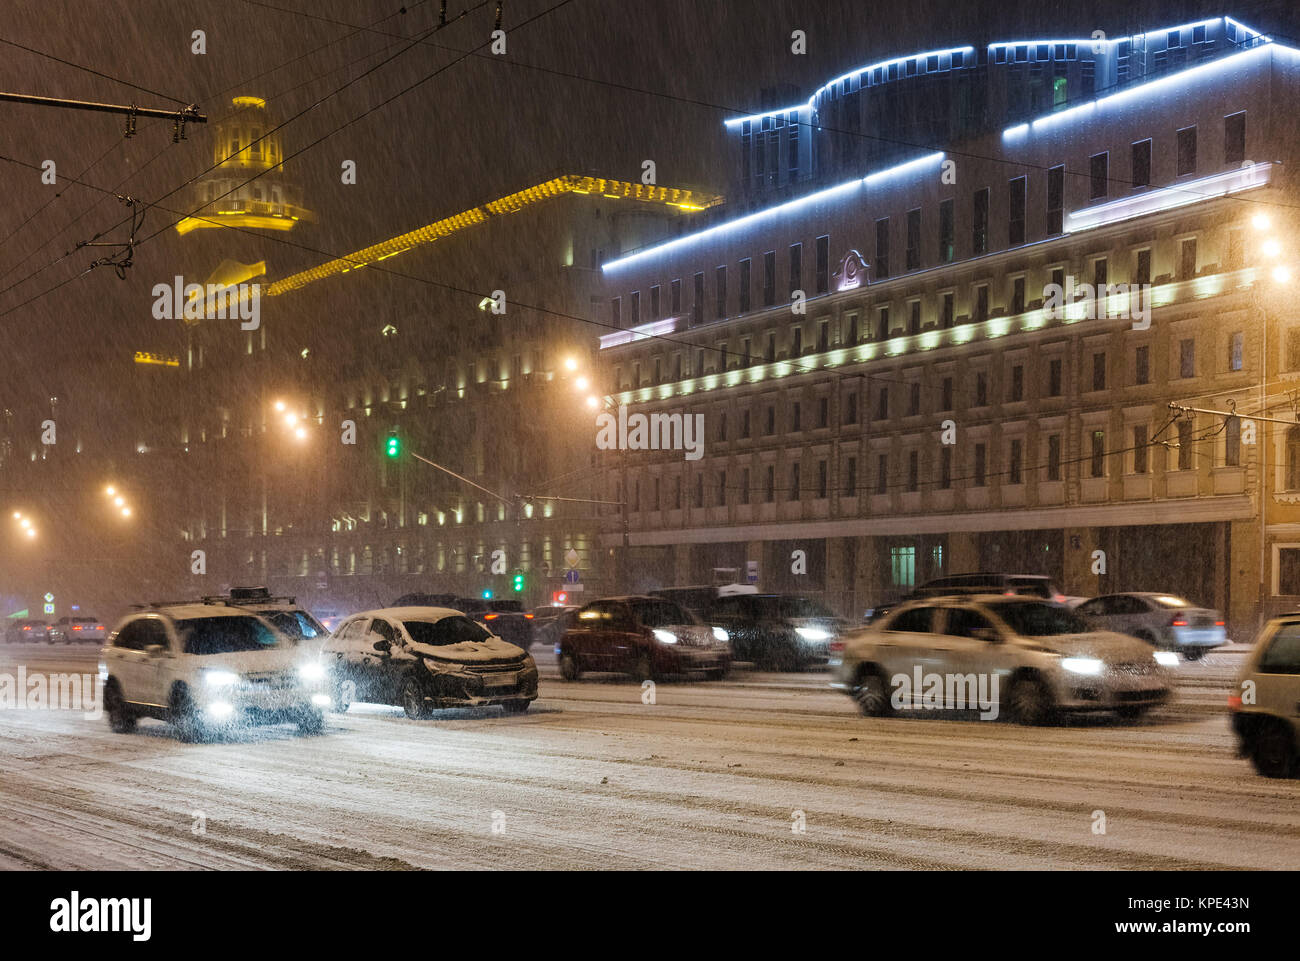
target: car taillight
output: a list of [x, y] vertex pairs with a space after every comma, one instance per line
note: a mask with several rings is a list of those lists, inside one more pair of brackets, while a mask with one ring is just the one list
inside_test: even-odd
[[491, 620], [496, 619], [499, 615], [495, 613], [490, 613], [485, 615], [484, 620]]
[[1003, 596], [1015, 596], [1015, 592], [1012, 590], [1007, 590], [1003, 592]]
[[1059, 603], [1063, 603], [1066, 599], [1066, 596], [1058, 594], [1054, 596], [1054, 600]]
[[1225, 626], [1226, 622], [1222, 620], [1219, 620], [1215, 622], [1215, 626]]
[[79, 631], [83, 629], [81, 625], [76, 625], [72, 627], [74, 631]]
[[530, 620], [534, 619], [535, 614], [529, 613], [525, 613], [525, 618]]
[[1171, 621], [1171, 626], [1178, 627], [1188, 626], [1188, 621], [1179, 615], [1176, 615]]
[[845, 646], [843, 641], [835, 640], [830, 642], [829, 647], [829, 651], [835, 653], [842, 652]]
[[1241, 708], [1243, 701], [1242, 696], [1237, 694], [1232, 694], [1228, 696], [1228, 706], [1230, 710], [1236, 710]]

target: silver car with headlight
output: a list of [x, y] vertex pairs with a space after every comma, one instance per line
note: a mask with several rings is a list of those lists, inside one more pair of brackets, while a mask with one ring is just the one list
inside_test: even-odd
[[864, 714], [881, 715], [900, 710], [945, 708], [980, 711], [982, 718], [1006, 715], [1024, 724], [1046, 723], [1062, 712], [1109, 710], [1134, 718], [1168, 699], [1177, 656], [1121, 634], [1094, 630], [1064, 606], [1034, 598], [992, 595], [921, 599], [899, 606], [880, 622], [847, 634], [832, 652], [833, 687], [853, 697]]

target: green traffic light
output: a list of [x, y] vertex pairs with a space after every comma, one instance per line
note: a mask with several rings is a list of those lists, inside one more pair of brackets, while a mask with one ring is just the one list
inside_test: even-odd
[[513, 590], [516, 592], [522, 592], [524, 589], [524, 579], [523, 575], [514, 575]]
[[390, 434], [387, 441], [386, 453], [389, 458], [396, 458], [400, 456], [401, 450], [401, 441], [397, 434]]

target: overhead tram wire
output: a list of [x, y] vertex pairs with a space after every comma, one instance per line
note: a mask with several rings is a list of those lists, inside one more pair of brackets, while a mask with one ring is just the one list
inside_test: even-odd
[[[369, 29], [365, 27], [358, 27], [347, 34], [318, 46], [304, 53], [242, 81], [228, 86], [210, 97], [203, 97], [199, 100], [220, 98], [263, 77], [268, 76], [303, 59], [353, 37]], [[76, 224], [103, 201], [94, 203], [62, 228], [57, 231], [0, 275], [0, 281], [6, 277], [54, 240], [57, 236]], [[351, 66], [363, 59], [392, 48], [395, 44], [389, 44], [376, 50], [353, 59], [342, 67], [335, 68], [288, 88], [276, 96], [281, 96], [315, 80]], [[32, 220], [62, 196], [61, 191], [47, 201], [0, 242], [0, 249], [6, 244]], [[116, 189], [120, 190], [128, 181], [141, 173], [167, 151], [166, 146], [121, 181]], [[79, 176], [83, 177], [106, 157], [125, 143], [125, 139], [119, 139], [98, 158], [85, 168]], [[374, 22], [373, 26], [427, 3], [430, 0], [417, 0], [411, 6], [389, 14]], [[108, 230], [115, 230], [124, 225], [128, 218], [124, 218]], [[233, 112], [215, 121], [219, 123], [233, 115]], [[161, 94], [157, 94], [167, 99], [174, 99]], [[124, 83], [128, 81], [118, 81]]]

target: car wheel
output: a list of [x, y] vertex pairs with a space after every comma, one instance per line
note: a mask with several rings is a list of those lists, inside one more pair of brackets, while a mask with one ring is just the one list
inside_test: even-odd
[[403, 709], [407, 717], [413, 720], [426, 719], [429, 715], [429, 710], [422, 690], [416, 678], [408, 676], [403, 683], [401, 691], [401, 701]]
[[115, 733], [130, 733], [136, 729], [138, 719], [127, 703], [116, 681], [110, 681], [104, 688], [103, 696], [104, 708], [110, 728]]
[[1203, 658], [1206, 653], [1205, 648], [1195, 647], [1181, 649], [1182, 657], [1187, 661], [1197, 661]]
[[331, 696], [331, 709], [337, 713], [347, 713], [352, 703], [352, 683], [347, 681], [336, 684]]
[[859, 677], [858, 682], [853, 691], [853, 697], [861, 713], [865, 716], [886, 716], [894, 712], [893, 711], [884, 677], [874, 671], [869, 671]]
[[304, 711], [299, 717], [297, 721], [299, 732], [305, 735], [315, 735], [321, 733], [324, 727], [324, 716], [322, 711], [318, 709], [310, 709]]
[[1271, 720], [1261, 725], [1257, 731], [1252, 745], [1251, 756], [1252, 762], [1257, 772], [1266, 777], [1275, 778], [1287, 777], [1294, 771], [1296, 756], [1295, 739], [1288, 725], [1282, 722]]
[[182, 686], [177, 686], [172, 692], [169, 705], [169, 718], [175, 730], [177, 739], [185, 743], [196, 743], [203, 739], [204, 731], [199, 717], [187, 690]]
[[559, 667], [562, 678], [567, 681], [576, 681], [580, 679], [581, 673], [575, 657], [572, 654], [566, 653], [561, 655]]
[[1039, 678], [1027, 677], [1014, 682], [1009, 695], [1009, 703], [1013, 720], [1020, 725], [1033, 726], [1047, 724], [1052, 720], [1055, 712], [1051, 695], [1046, 685]]
[[526, 713], [529, 709], [531, 702], [527, 700], [514, 700], [501, 703], [505, 714], [516, 715]]
[[1149, 631], [1141, 630], [1136, 632], [1133, 636], [1137, 639], [1154, 646], [1156, 642], [1154, 636]]
[[642, 682], [654, 679], [654, 671], [652, 661], [648, 654], [643, 654], [639, 656], [633, 671], [633, 676], [638, 682]]
[[1135, 720], [1141, 718], [1150, 710], [1151, 705], [1125, 705], [1116, 709], [1116, 713], [1121, 719], [1130, 720]]

